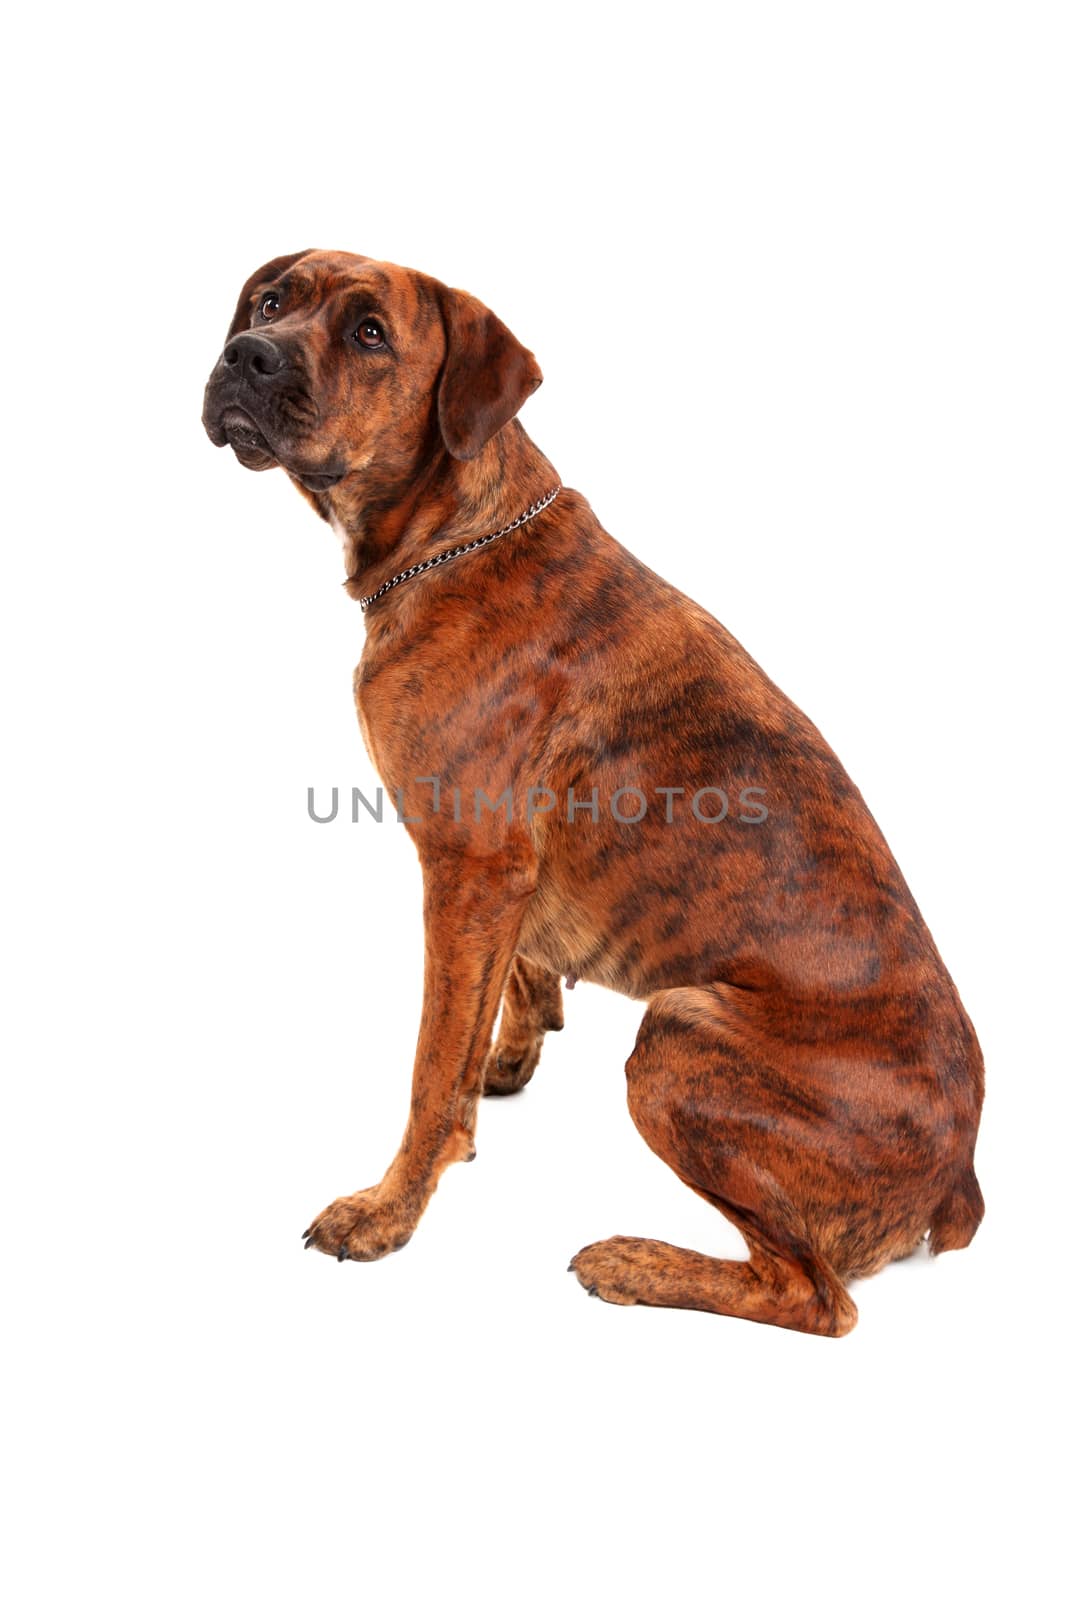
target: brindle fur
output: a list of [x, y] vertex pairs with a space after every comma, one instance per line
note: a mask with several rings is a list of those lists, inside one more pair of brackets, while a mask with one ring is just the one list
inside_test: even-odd
[[[535, 1070], [545, 1032], [562, 1027], [560, 974], [577, 975], [648, 1003], [626, 1074], [631, 1115], [653, 1150], [740, 1229], [749, 1261], [714, 1260], [658, 1241], [616, 1237], [582, 1249], [572, 1264], [582, 1285], [608, 1301], [697, 1308], [833, 1336], [849, 1331], [857, 1315], [845, 1283], [914, 1250], [926, 1235], [933, 1251], [965, 1247], [983, 1215], [973, 1156], [983, 1091], [982, 1057], [973, 1029], [891, 852], [854, 786], [820, 735], [717, 621], [608, 536], [581, 495], [567, 488], [538, 518], [503, 540], [397, 588], [371, 608], [354, 690], [365, 742], [391, 796], [422, 820], [408, 824], [424, 870], [425, 986], [409, 1119], [399, 1151], [380, 1184], [332, 1203], [313, 1222], [306, 1243], [341, 1259], [373, 1260], [406, 1243], [447, 1164], [472, 1157], [479, 1096], [520, 1090]], [[352, 255], [309, 251], [271, 261], [246, 283], [204, 405], [207, 431], [253, 469], [280, 464], [341, 538], [350, 593], [363, 596], [414, 562], [508, 522], [552, 486], [556, 475], [514, 416], [541, 378], [534, 359], [481, 303], [422, 274]], [[637, 825], [614, 821], [605, 802], [620, 787], [697, 789], [713, 783], [735, 797], [746, 785], [764, 788], [765, 822], [700, 825], [684, 807], [672, 825], [659, 804]], [[471, 817], [473, 791], [521, 796], [538, 785], [553, 789], [561, 804], [528, 820], [523, 803]], [[366, 351], [352, 340], [359, 318], [372, 313], [387, 330], [388, 348]], [[563, 796], [587, 800], [595, 787], [604, 801], [599, 822], [582, 809], [568, 822]], [[251, 339], [265, 338], [269, 374], [241, 364]], [[438, 813], [418, 779], [433, 774], [443, 783]], [[267, 289], [280, 298], [269, 324], [258, 311]], [[467, 801], [459, 823], [448, 800], [454, 787]]]

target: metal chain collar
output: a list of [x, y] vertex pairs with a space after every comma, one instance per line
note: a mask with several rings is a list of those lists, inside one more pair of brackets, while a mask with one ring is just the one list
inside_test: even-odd
[[429, 569], [485, 546], [524, 525], [553, 503], [563, 486], [558, 482], [554, 488], [543, 496], [509, 524], [466, 543], [441, 552], [399, 573], [378, 588], [373, 594], [360, 598], [360, 608], [364, 611], [392, 589]]

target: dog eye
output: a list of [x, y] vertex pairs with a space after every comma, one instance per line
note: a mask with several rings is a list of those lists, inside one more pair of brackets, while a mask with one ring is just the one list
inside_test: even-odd
[[356, 330], [356, 339], [364, 348], [377, 348], [385, 344], [385, 335], [380, 325], [374, 318], [367, 318], [360, 323]]
[[271, 320], [277, 315], [280, 305], [279, 295], [269, 293], [262, 298], [259, 309], [261, 317], [265, 320]]

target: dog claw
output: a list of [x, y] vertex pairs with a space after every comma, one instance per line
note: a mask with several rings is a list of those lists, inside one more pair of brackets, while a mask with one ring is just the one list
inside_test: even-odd
[[573, 1261], [568, 1264], [567, 1271], [570, 1272], [574, 1272], [576, 1269], [575, 1264]]
[[600, 1298], [597, 1289], [594, 1287], [590, 1287], [588, 1290], [588, 1296], [595, 1298]]
[[338, 1253], [337, 1258], [338, 1262], [342, 1262], [348, 1258], [348, 1249], [346, 1245], [342, 1245]]
[[309, 1238], [311, 1234], [311, 1228], [305, 1230], [301, 1236], [305, 1240]]
[[312, 1247], [315, 1241], [308, 1233], [305, 1237], [304, 1249], [306, 1250]]

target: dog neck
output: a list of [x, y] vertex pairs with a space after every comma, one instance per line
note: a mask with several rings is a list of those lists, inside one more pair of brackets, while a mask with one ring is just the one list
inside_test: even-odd
[[342, 545], [346, 576], [345, 587], [354, 599], [371, 592], [395, 573], [451, 545], [476, 537], [508, 522], [553, 486], [557, 474], [516, 419], [508, 423], [473, 460], [461, 462], [440, 448], [429, 457], [406, 487], [393, 496], [368, 474], [356, 473], [321, 498], [328, 503], [328, 518]]

